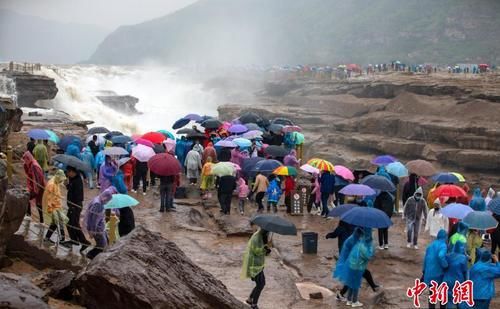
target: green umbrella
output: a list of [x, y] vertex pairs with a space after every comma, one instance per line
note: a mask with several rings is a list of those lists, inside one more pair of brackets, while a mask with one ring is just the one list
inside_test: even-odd
[[139, 204], [137, 200], [126, 194], [114, 194], [113, 196], [112, 194], [112, 199], [106, 204], [104, 206], [105, 209], [116, 209], [135, 206]]
[[58, 142], [59, 144], [60, 139], [55, 132], [54, 132], [50, 130], [45, 130], [46, 133], [49, 134], [49, 138], [48, 140], [52, 142], [57, 144]]
[[218, 163], [213, 165], [211, 169], [211, 174], [221, 177], [224, 176], [234, 176], [236, 173], [236, 169], [237, 169], [235, 164], [231, 162], [220, 162]]
[[159, 130], [156, 132], [162, 133], [164, 136], [172, 139], [175, 140], [175, 136], [170, 132], [166, 130]]

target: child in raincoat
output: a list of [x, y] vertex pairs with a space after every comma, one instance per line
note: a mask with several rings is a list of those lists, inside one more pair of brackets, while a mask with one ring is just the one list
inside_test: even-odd
[[200, 188], [202, 192], [202, 198], [205, 199], [209, 198], [209, 192], [206, 192], [212, 190], [215, 188], [215, 176], [211, 174], [211, 170], [214, 164], [212, 163], [213, 159], [213, 158], [209, 156], [206, 158], [206, 162], [203, 166], [201, 173], [201, 183]]
[[58, 169], [54, 176], [47, 182], [42, 199], [42, 209], [45, 224], [50, 225], [46, 235], [45, 240], [49, 242], [52, 242], [50, 238], [56, 229], [60, 232], [60, 242], [64, 241], [65, 235], [64, 230], [64, 226], [69, 220], [63, 211], [62, 204], [62, 200], [61, 187], [66, 179], [64, 172]]
[[270, 178], [270, 182], [266, 192], [267, 196], [268, 196], [267, 200], [268, 202], [267, 207], [267, 211], [270, 212], [272, 206], [272, 208], [274, 213], [278, 212], [277, 211], [277, 204], [281, 196], [282, 192], [279, 182], [275, 176], [276, 175], [271, 175]]
[[248, 186], [243, 178], [239, 178], [238, 183], [238, 189], [239, 205], [238, 203], [240, 214], [243, 215], [244, 215], [244, 209], [245, 203], [248, 198], [250, 191]]
[[272, 251], [267, 247], [268, 239], [268, 231], [260, 229], [253, 234], [248, 243], [243, 258], [243, 263], [241, 277], [243, 279], [249, 278], [257, 284], [246, 301], [252, 308], [258, 308], [257, 305], [260, 295], [265, 285], [264, 267], [265, 261], [265, 256], [269, 254]]

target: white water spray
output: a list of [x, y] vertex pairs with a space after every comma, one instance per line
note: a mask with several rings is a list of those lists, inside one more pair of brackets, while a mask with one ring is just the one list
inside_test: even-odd
[[[217, 102], [215, 94], [202, 88], [202, 84], [178, 75], [174, 69], [162, 67], [149, 68], [145, 67], [90, 66], [73, 66], [54, 69], [43, 68], [43, 74], [55, 79], [59, 92], [54, 100], [39, 103], [42, 107], [52, 108], [66, 112], [73, 118], [77, 120], [93, 120], [95, 126], [104, 126], [111, 130], [119, 130], [125, 133], [140, 133], [162, 129], [171, 130], [171, 125], [178, 119], [189, 113], [216, 115]], [[137, 115], [125, 115], [106, 106], [99, 101], [96, 96], [99, 91], [112, 91], [119, 95], [130, 95], [139, 98], [136, 108], [143, 114]]]
[[0, 97], [4, 97], [9, 98], [15, 103], [17, 102], [17, 97], [16, 86], [14, 80], [3, 75], [0, 75]]

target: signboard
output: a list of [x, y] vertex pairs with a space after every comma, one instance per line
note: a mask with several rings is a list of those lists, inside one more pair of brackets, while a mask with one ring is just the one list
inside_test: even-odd
[[291, 208], [292, 215], [303, 215], [304, 211], [304, 209], [307, 205], [309, 198], [310, 192], [310, 188], [306, 186], [299, 186], [296, 191], [293, 191], [291, 197], [292, 195], [291, 204]]

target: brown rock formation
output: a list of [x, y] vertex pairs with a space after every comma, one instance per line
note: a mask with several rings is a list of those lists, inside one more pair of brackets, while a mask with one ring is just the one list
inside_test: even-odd
[[7, 147], [7, 141], [8, 137], [11, 132], [16, 132], [20, 131], [23, 124], [21, 120], [21, 117], [23, 113], [21, 109], [17, 107], [13, 101], [9, 98], [0, 98], [0, 150], [5, 151]]
[[5, 74], [10, 78], [14, 79], [16, 85], [17, 99], [17, 103], [19, 107], [36, 107], [36, 102], [39, 100], [50, 100], [56, 97], [58, 90], [54, 79], [41, 75], [37, 75], [21, 72], [6, 72]]
[[193, 263], [174, 243], [162, 238], [160, 234], [149, 231], [139, 225], [133, 232], [119, 241], [112, 247], [96, 257], [76, 279], [76, 285], [88, 308], [229, 308], [245, 308], [245, 305], [232, 296], [224, 285], [210, 274]]

